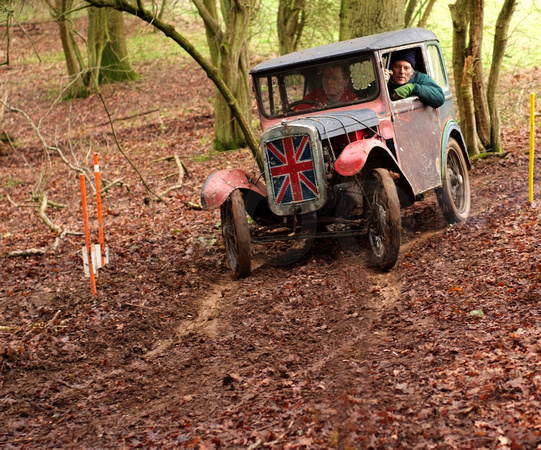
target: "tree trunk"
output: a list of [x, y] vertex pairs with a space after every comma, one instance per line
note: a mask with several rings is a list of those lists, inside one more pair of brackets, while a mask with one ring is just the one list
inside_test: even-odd
[[122, 12], [116, 11], [110, 8], [96, 8], [92, 7], [88, 9], [88, 44], [89, 62], [92, 76], [90, 81], [92, 90], [98, 90], [99, 84], [115, 81], [130, 81], [138, 79], [138, 74], [130, 67], [125, 40], [125, 32]]
[[345, 40], [393, 30], [403, 29], [405, 21], [405, 0], [341, 0], [340, 19], [340, 40]]
[[296, 50], [298, 46], [306, 20], [306, 0], [280, 0], [279, 4], [277, 26], [279, 42], [280, 54], [282, 55], [290, 53]]
[[411, 27], [415, 26], [420, 27], [426, 27], [427, 22], [430, 15], [437, 0], [428, 0], [419, 2], [419, 0], [408, 0], [407, 3], [405, 13], [405, 27]]
[[408, 0], [406, 5], [405, 14], [405, 28], [412, 27], [415, 21], [416, 12], [419, 2], [419, 0]]
[[77, 45], [74, 38], [71, 20], [67, 20], [66, 13], [72, 10], [73, 0], [56, 0], [54, 11], [56, 15], [60, 36], [65, 57], [67, 70], [69, 79], [69, 90], [71, 98], [82, 98], [88, 96], [88, 92], [84, 81], [83, 74], [84, 65]]
[[[240, 110], [249, 123], [251, 119], [251, 106], [248, 76], [246, 39], [251, 11], [256, 1], [239, 2], [232, 0], [221, 0], [221, 15], [219, 14], [216, 0], [193, 0], [204, 22], [212, 62], [217, 69], [220, 77], [236, 99]], [[226, 100], [217, 89], [215, 99], [215, 135], [214, 148], [220, 150], [235, 149], [247, 145], [245, 133], [239, 126]]]
[[500, 114], [496, 94], [498, 91], [501, 66], [505, 53], [510, 23], [518, 0], [505, 0], [496, 23], [492, 61], [488, 82], [489, 89], [487, 96], [487, 100], [491, 118], [490, 137], [491, 148], [497, 152], [502, 152], [500, 129]]
[[426, 25], [428, 21], [430, 15], [436, 2], [436, 0], [429, 0], [421, 17], [419, 21], [417, 26], [422, 28], [426, 27]]
[[475, 61], [471, 54], [471, 46], [467, 46], [468, 38], [468, 27], [470, 23], [471, 15], [471, 4], [472, 0], [458, 0], [453, 4], [449, 4], [453, 25], [453, 69], [456, 97], [459, 110], [459, 118], [462, 131], [465, 137], [467, 149], [470, 156], [478, 155], [479, 151], [479, 139], [477, 130], [473, 89], [473, 80], [475, 68]]
[[100, 84], [104, 82], [134, 81], [139, 79], [139, 75], [134, 71], [129, 63], [124, 22], [124, 17], [122, 12], [108, 9], [108, 39], [104, 47], [102, 57], [102, 62], [100, 70]]
[[478, 136], [482, 144], [485, 149], [490, 147], [490, 116], [487, 103], [486, 88], [482, 60], [482, 43], [484, 16], [484, 0], [471, 0], [470, 42], [466, 53], [472, 56], [473, 72], [473, 91], [477, 129]]
[[465, 136], [466, 144], [470, 157], [479, 154], [478, 147], [477, 148], [478, 136], [476, 126], [476, 121], [474, 101], [473, 90], [473, 73], [474, 75], [473, 59], [471, 55], [466, 58], [462, 76], [460, 94], [463, 100], [464, 110], [464, 116], [461, 122], [462, 131], [464, 132]]

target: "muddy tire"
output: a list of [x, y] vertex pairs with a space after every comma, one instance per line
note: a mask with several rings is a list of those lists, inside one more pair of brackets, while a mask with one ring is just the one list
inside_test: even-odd
[[401, 240], [401, 224], [400, 205], [396, 187], [390, 173], [384, 169], [378, 168], [373, 171], [365, 182], [365, 190], [367, 198], [366, 212], [368, 220], [368, 231], [367, 236], [369, 253], [368, 262], [369, 266], [381, 271], [388, 271], [394, 266], [398, 258]]
[[468, 170], [462, 151], [457, 141], [451, 138], [448, 143], [442, 177], [442, 187], [436, 190], [438, 201], [443, 213], [444, 217], [448, 224], [453, 224], [464, 220], [469, 216], [471, 204], [471, 195]]
[[234, 279], [244, 278], [250, 275], [251, 269], [251, 248], [249, 228], [247, 220], [245, 206], [241, 192], [238, 189], [233, 191], [225, 202], [221, 206], [221, 216], [222, 234], [228, 262]]

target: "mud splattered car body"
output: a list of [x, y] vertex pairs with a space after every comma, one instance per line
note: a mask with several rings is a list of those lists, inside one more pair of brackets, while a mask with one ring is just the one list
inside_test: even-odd
[[[400, 209], [409, 206], [429, 191], [435, 190], [445, 217], [450, 224], [465, 219], [470, 211], [469, 163], [462, 134], [455, 119], [452, 95], [438, 39], [429, 30], [414, 28], [365, 37], [300, 51], [264, 62], [253, 68], [251, 72], [262, 128], [261, 143], [262, 161], [261, 174], [253, 176], [238, 169], [219, 171], [208, 178], [202, 190], [202, 204], [208, 209], [221, 207], [223, 236], [230, 265], [235, 277], [244, 277], [250, 273], [250, 262], [254, 252], [272, 264], [288, 264], [301, 256], [316, 238], [334, 236], [348, 249], [368, 250], [364, 254], [369, 265], [381, 270], [390, 270], [397, 260], [400, 244]], [[438, 109], [426, 105], [416, 96], [394, 101], [390, 97], [384, 73], [393, 52], [410, 49], [415, 52], [416, 70], [428, 74], [443, 89], [446, 102]], [[308, 101], [311, 92], [321, 91], [322, 75], [326, 68], [339, 66], [347, 73], [347, 95], [337, 102]]]

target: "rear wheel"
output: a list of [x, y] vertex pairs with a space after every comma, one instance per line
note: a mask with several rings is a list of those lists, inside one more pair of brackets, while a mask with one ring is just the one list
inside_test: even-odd
[[365, 190], [367, 198], [366, 210], [368, 221], [368, 232], [367, 236], [370, 250], [369, 265], [374, 268], [383, 271], [388, 271], [394, 266], [398, 258], [401, 239], [401, 226], [400, 205], [396, 187], [390, 173], [384, 169], [378, 168], [373, 171], [365, 183]]
[[243, 278], [249, 276], [251, 269], [251, 247], [249, 230], [243, 198], [241, 192], [237, 189], [232, 192], [226, 201], [222, 204], [221, 209], [222, 234], [229, 265], [235, 279]]
[[442, 187], [436, 191], [438, 201], [446, 221], [450, 224], [456, 223], [465, 220], [469, 215], [471, 204], [469, 178], [467, 166], [461, 149], [456, 140], [451, 138], [448, 143], [444, 168], [442, 178]]

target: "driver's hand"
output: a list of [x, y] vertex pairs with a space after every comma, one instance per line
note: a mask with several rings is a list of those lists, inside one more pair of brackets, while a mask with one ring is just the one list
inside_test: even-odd
[[389, 81], [389, 80], [393, 73], [393, 71], [389, 69], [384, 69], [384, 77], [386, 82]]

